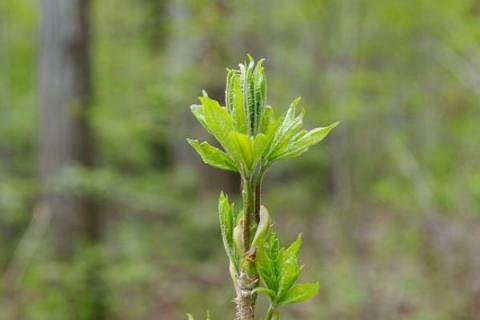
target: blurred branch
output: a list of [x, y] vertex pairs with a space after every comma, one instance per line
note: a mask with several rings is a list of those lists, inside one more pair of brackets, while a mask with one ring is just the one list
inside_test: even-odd
[[44, 204], [39, 204], [34, 210], [30, 223], [19, 241], [17, 246], [12, 255], [12, 257], [2, 276], [2, 281], [0, 287], [0, 292], [3, 290], [11, 292], [15, 292], [15, 288], [27, 268], [32, 260], [37, 249], [41, 242], [40, 240], [43, 238], [47, 231], [51, 221], [51, 213]]
[[[437, 62], [461, 82], [466, 88], [471, 89], [474, 94], [480, 95], [478, 89], [480, 82], [480, 78], [478, 71], [480, 64], [475, 59], [473, 54], [471, 58], [463, 57], [459, 53], [455, 52], [452, 48], [446, 45], [440, 45], [434, 52], [433, 56]], [[472, 53], [480, 52], [480, 48], [475, 48]]]
[[389, 146], [393, 159], [395, 159], [400, 170], [404, 176], [411, 179], [415, 192], [416, 199], [426, 214], [430, 215], [436, 212], [433, 197], [433, 192], [421, 167], [414, 155], [399, 141], [397, 140], [391, 142]]

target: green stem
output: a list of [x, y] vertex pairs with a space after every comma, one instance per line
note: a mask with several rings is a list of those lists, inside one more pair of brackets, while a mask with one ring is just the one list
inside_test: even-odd
[[246, 253], [250, 248], [250, 227], [251, 223], [252, 209], [254, 198], [253, 190], [252, 186], [251, 179], [245, 178], [242, 181], [242, 185], [243, 189], [242, 192], [244, 212], [243, 215], [243, 223], [242, 227], [243, 231], [243, 246]]
[[279, 314], [272, 305], [270, 305], [268, 310], [265, 316], [264, 320], [278, 320], [279, 318]]

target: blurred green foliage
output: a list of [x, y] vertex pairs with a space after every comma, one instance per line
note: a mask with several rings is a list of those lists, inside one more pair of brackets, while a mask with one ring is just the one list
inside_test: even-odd
[[[97, 169], [72, 168], [55, 184], [59, 189], [67, 185], [96, 197], [105, 219], [102, 241], [96, 248], [83, 247], [75, 261], [65, 265], [52, 259], [46, 236], [48, 227], [35, 242], [34, 254], [15, 258], [36, 209], [39, 192], [37, 174], [39, 3], [32, 0], [2, 0], [0, 8], [0, 319], [88, 319], [93, 304], [90, 285], [81, 275], [92, 256], [101, 256], [108, 319], [185, 319], [184, 310], [200, 315], [210, 308], [213, 319], [231, 318], [233, 294], [221, 243], [215, 205], [217, 190], [228, 186], [231, 176], [211, 175], [189, 149], [184, 137], [201, 135], [188, 108], [202, 86], [217, 100], [222, 100], [225, 68], [243, 59], [246, 52], [266, 59], [269, 83], [268, 103], [286, 109], [281, 103], [301, 94], [312, 124], [342, 121], [323, 148], [312, 149], [304, 158], [274, 166], [266, 180], [264, 203], [277, 215], [275, 228], [290, 242], [303, 230], [305, 247], [300, 258], [308, 266], [305, 278], [321, 280], [320, 297], [287, 311], [284, 319], [477, 319], [480, 312], [480, 174], [479, 83], [480, 53], [480, 5], [474, 0], [370, 1], [353, 0], [175, 1], [92, 1], [91, 16], [95, 102], [91, 114], [97, 150]], [[18, 272], [8, 273], [11, 266], [20, 266]]]

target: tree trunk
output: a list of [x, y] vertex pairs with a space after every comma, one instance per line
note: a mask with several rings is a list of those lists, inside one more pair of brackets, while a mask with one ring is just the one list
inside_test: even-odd
[[[55, 182], [69, 167], [77, 165], [87, 167], [93, 166], [94, 149], [88, 119], [88, 110], [92, 99], [89, 44], [88, 0], [42, 0], [41, 4], [40, 55], [40, 119], [39, 142], [39, 160], [42, 200], [52, 218], [52, 237], [55, 256], [60, 261], [71, 262], [76, 253], [76, 248], [80, 243], [97, 244], [100, 234], [100, 222], [99, 213], [92, 202], [83, 195], [64, 186], [60, 189]], [[89, 295], [93, 295], [94, 304], [90, 319], [103, 319], [99, 291], [96, 266], [92, 267], [85, 275], [85, 279], [91, 287]]]

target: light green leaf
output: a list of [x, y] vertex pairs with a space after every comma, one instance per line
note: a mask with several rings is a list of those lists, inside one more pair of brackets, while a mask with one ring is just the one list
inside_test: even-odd
[[234, 156], [241, 160], [245, 167], [249, 170], [252, 168], [254, 160], [253, 153], [253, 144], [252, 140], [248, 135], [237, 132], [231, 132], [229, 137], [231, 142], [231, 149]]
[[299, 266], [297, 258], [298, 253], [302, 243], [301, 233], [294, 242], [286, 249], [281, 249], [279, 255], [280, 257], [277, 262], [277, 267], [280, 275], [277, 293], [277, 297], [280, 299], [285, 295], [299, 277], [302, 267]]
[[265, 155], [268, 161], [272, 161], [272, 155], [280, 153], [287, 149], [291, 137], [295, 135], [300, 129], [303, 123], [303, 111], [300, 115], [296, 116], [296, 107], [301, 99], [297, 97], [291, 104], [281, 123], [275, 132], [271, 142], [269, 146], [268, 150]]
[[260, 293], [265, 294], [270, 297], [271, 300], [273, 301], [275, 298], [276, 294], [273, 290], [263, 287], [258, 287], [253, 290], [253, 293]]
[[262, 158], [265, 150], [268, 145], [267, 142], [267, 138], [264, 133], [260, 133], [254, 138], [253, 147], [254, 165], [259, 162]]
[[286, 295], [279, 300], [277, 304], [283, 305], [303, 302], [311, 298], [317, 294], [319, 289], [319, 283], [305, 283], [303, 284], [297, 284], [293, 285]]
[[226, 153], [215, 147], [206, 142], [199, 143], [199, 141], [194, 139], [187, 139], [188, 143], [193, 147], [200, 156], [204, 163], [220, 169], [233, 171], [237, 172], [238, 170], [234, 162]]
[[198, 121], [202, 124], [202, 126], [208, 130], [205, 118], [203, 107], [202, 105], [191, 105], [191, 111], [197, 120]]
[[240, 64], [238, 72], [240, 81], [241, 91], [243, 94], [243, 102], [248, 134], [251, 136], [256, 136], [261, 130], [262, 121], [266, 98], [266, 83], [262, 64], [263, 60], [258, 61], [256, 67], [252, 57], [249, 56], [249, 63]]
[[274, 232], [270, 237], [269, 241], [265, 241], [257, 247], [256, 266], [260, 277], [267, 287], [277, 293], [278, 283], [278, 275], [279, 271], [277, 266], [277, 262], [279, 253], [279, 247], [278, 238]]
[[266, 135], [270, 130], [271, 126], [275, 123], [275, 118], [273, 110], [274, 109], [270, 106], [266, 106], [263, 114], [262, 123], [262, 130]]
[[233, 115], [233, 118], [235, 118], [235, 99], [234, 84], [236, 76], [236, 70], [227, 69], [226, 86], [225, 97], [226, 107], [229, 112]]
[[257, 125], [257, 129], [254, 134], [258, 134], [261, 130], [262, 123], [266, 100], [266, 81], [264, 73], [264, 69], [262, 65], [264, 60], [265, 59], [260, 59], [256, 65], [252, 73], [252, 80], [251, 80], [254, 93], [254, 98], [255, 112]]
[[244, 251], [243, 248], [243, 238], [241, 222], [239, 221], [235, 227], [233, 233], [233, 238], [236, 252], [237, 256], [242, 256]]
[[227, 108], [232, 115], [233, 120], [235, 128], [241, 133], [247, 134], [248, 132], [247, 128], [246, 113], [244, 107], [244, 98], [242, 90], [240, 75], [238, 70], [229, 70], [227, 75], [226, 94], [226, 102]]
[[304, 130], [301, 131], [291, 139], [286, 148], [278, 149], [270, 155], [270, 161], [281, 159], [285, 159], [297, 157], [305, 152], [312, 146], [318, 143], [324, 139], [338, 124], [338, 121], [326, 127], [316, 128], [308, 132]]
[[235, 246], [233, 238], [234, 223], [235, 219], [234, 214], [234, 209], [233, 202], [231, 205], [227, 196], [222, 192], [221, 192], [218, 206], [219, 216], [222, 238], [226, 252], [237, 273], [239, 270], [237, 256], [236, 258]]
[[[218, 102], [206, 96], [198, 97], [202, 103], [203, 109], [203, 113], [207, 130], [215, 137], [227, 152], [229, 151], [229, 135], [234, 129], [233, 125], [233, 121], [231, 116], [228, 112], [226, 108], [220, 106]], [[195, 109], [198, 115], [199, 111], [200, 110]]]

